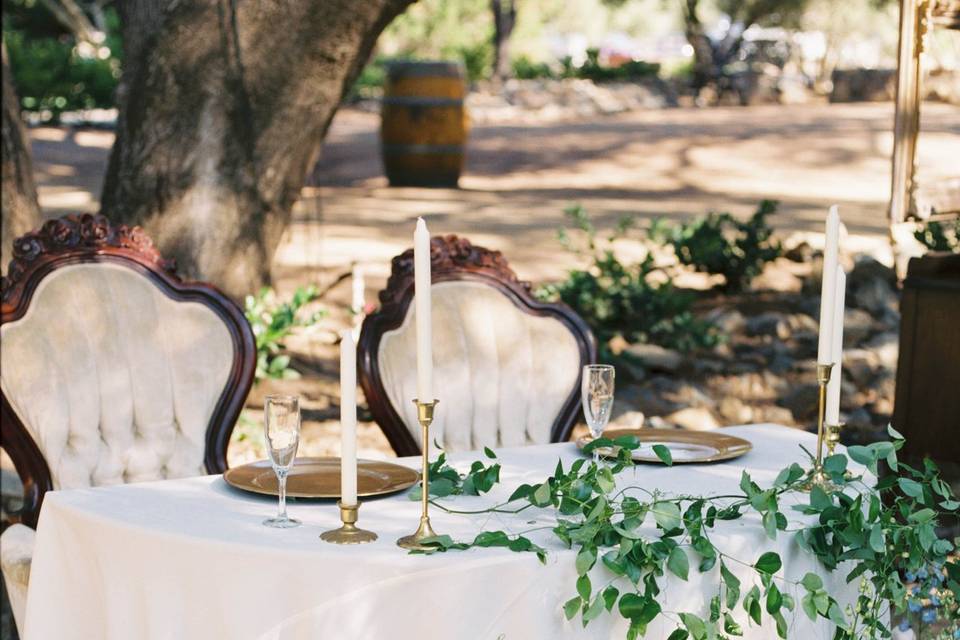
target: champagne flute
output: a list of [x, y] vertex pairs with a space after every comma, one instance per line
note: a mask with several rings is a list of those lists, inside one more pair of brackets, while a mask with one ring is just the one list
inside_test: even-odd
[[282, 395], [268, 395], [265, 400], [264, 413], [264, 427], [266, 446], [273, 468], [278, 480], [279, 494], [278, 516], [264, 520], [263, 524], [269, 527], [280, 528], [289, 528], [299, 526], [300, 521], [288, 517], [286, 510], [286, 482], [289, 471], [293, 464], [298, 446], [300, 433], [300, 415], [299, 400], [298, 396]]
[[[601, 437], [603, 431], [609, 421], [614, 399], [614, 391], [615, 369], [610, 365], [586, 365], [583, 370], [581, 388], [583, 412], [591, 434], [594, 439]], [[600, 458], [599, 453], [595, 448], [594, 453], [594, 462], [599, 463]]]

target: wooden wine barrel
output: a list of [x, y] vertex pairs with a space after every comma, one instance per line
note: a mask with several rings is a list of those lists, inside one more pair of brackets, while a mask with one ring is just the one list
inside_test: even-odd
[[464, 100], [465, 91], [462, 68], [458, 63], [444, 62], [407, 61], [390, 63], [387, 69], [387, 77], [382, 107], [381, 146], [385, 171], [391, 186], [456, 187], [464, 162], [464, 151], [467, 134]]

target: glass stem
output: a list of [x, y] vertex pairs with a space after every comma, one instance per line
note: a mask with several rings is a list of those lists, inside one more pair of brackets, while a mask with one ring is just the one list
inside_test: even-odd
[[286, 503], [286, 487], [287, 475], [286, 471], [277, 470], [279, 489], [279, 509], [278, 518], [282, 520], [287, 520]]

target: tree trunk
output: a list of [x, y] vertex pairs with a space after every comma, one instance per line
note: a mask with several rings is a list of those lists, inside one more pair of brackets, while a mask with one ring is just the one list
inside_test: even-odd
[[271, 259], [337, 106], [368, 57], [380, 31], [413, 0], [319, 0], [285, 1], [197, 0], [190, 2], [131, 0], [119, 3], [124, 39], [124, 69], [118, 94], [120, 118], [102, 193], [102, 212], [116, 222], [142, 224], [166, 256], [176, 258], [181, 274], [215, 283], [236, 298], [268, 282]]
[[2, 112], [2, 202], [0, 206], [2, 222], [0, 226], [0, 269], [5, 273], [10, 259], [13, 240], [39, 226], [41, 218], [33, 176], [29, 139], [20, 116], [20, 105], [12, 81], [5, 44], [2, 44]]
[[496, 78], [504, 80], [510, 77], [511, 73], [509, 49], [510, 37], [516, 24], [516, 0], [491, 0], [491, 8], [494, 20], [494, 60], [493, 71]]
[[693, 79], [694, 89], [698, 91], [716, 80], [716, 63], [714, 57], [714, 50], [710, 40], [697, 13], [699, 0], [681, 0], [681, 6], [685, 28], [685, 36], [693, 51], [694, 58]]

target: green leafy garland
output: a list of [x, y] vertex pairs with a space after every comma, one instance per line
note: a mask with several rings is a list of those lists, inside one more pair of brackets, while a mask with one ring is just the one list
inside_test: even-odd
[[[918, 470], [896, 459], [904, 443], [903, 437], [890, 427], [892, 441], [854, 447], [825, 459], [823, 468], [837, 488], [826, 490], [814, 486], [805, 503], [792, 507], [816, 519], [815, 524], [791, 530], [780, 505], [783, 495], [800, 491], [809, 474], [797, 463], [782, 470], [771, 487], [760, 488], [744, 470], [739, 494], [706, 496], [664, 494], [634, 486], [616, 490], [615, 475], [634, 464], [630, 452], [641, 445], [635, 436], [596, 439], [584, 451], [613, 446], [619, 453], [608, 465], [577, 459], [567, 471], [559, 461], [554, 474], [539, 485], [521, 484], [504, 503], [476, 511], [456, 510], [433, 500], [436, 507], [451, 513], [518, 513], [531, 508], [553, 508], [559, 513], [552, 533], [569, 548], [576, 548], [576, 594], [563, 605], [568, 620], [579, 615], [584, 626], [605, 612], [616, 612], [629, 621], [628, 640], [643, 636], [651, 622], [663, 615], [676, 625], [668, 640], [710, 640], [742, 635], [738, 605], [755, 624], [762, 624], [765, 615], [774, 620], [779, 637], [787, 638], [788, 627], [783, 610], [793, 611], [797, 604], [788, 591], [802, 592], [799, 606], [810, 619], [826, 618], [835, 625], [835, 640], [889, 637], [888, 619], [891, 610], [901, 613], [907, 608], [908, 592], [901, 574], [941, 571], [946, 588], [960, 594], [960, 564], [950, 556], [955, 544], [936, 536], [937, 517], [958, 511], [959, 503], [930, 460]], [[844, 608], [826, 591], [819, 575], [808, 573], [797, 583], [781, 576], [782, 559], [776, 552], [766, 552], [751, 561], [734, 558], [713, 543], [710, 537], [717, 522], [742, 518], [749, 510], [759, 514], [769, 539], [788, 532], [830, 572], [849, 560], [848, 582], [860, 580], [858, 600]], [[690, 572], [688, 548], [699, 561], [697, 569], [704, 573], [719, 565], [720, 582], [707, 612], [667, 611], [660, 605], [661, 580], [668, 572], [686, 581]], [[517, 552], [534, 552], [543, 562], [547, 552], [524, 535], [511, 535], [503, 531], [483, 531], [472, 542], [456, 541], [445, 535], [428, 540], [434, 552], [501, 546]], [[461, 476], [440, 459], [431, 468], [431, 483], [436, 473], [449, 468], [450, 496], [465, 484], [481, 493], [490, 489], [499, 477], [499, 464], [488, 467], [475, 461], [468, 476]], [[752, 568], [760, 581], [744, 592], [742, 583], [728, 567], [739, 564]], [[846, 469], [850, 459], [865, 466], [878, 479], [872, 486]], [[599, 561], [613, 576], [603, 585], [593, 585], [589, 573]], [[657, 536], [641, 533], [640, 528], [651, 517], [657, 528]], [[656, 452], [665, 463], [671, 463], [666, 449]], [[960, 629], [954, 610], [949, 631]], [[890, 469], [881, 478], [880, 464]]]

